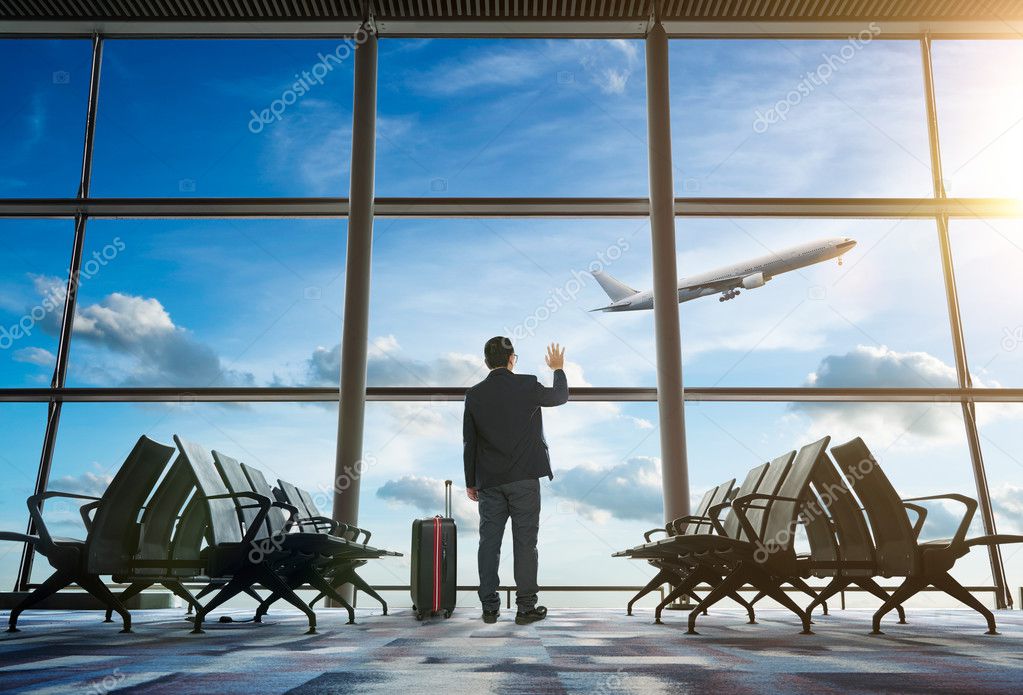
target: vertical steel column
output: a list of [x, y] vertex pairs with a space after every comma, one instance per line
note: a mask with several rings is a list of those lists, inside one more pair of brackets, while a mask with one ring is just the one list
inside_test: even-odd
[[647, 94], [649, 179], [653, 277], [653, 300], [657, 361], [657, 379], [664, 513], [666, 521], [689, 514], [689, 491], [685, 435], [680, 327], [678, 301], [673, 176], [671, 149], [668, 40], [659, 19], [656, 15], [645, 39]]
[[[969, 369], [960, 312], [949, 233], [949, 222], [947, 214], [936, 216], [941, 259], [959, 388], [972, 388], [972, 380]], [[933, 67], [930, 36], [925, 36], [921, 41], [926, 107], [933, 188], [935, 198], [942, 199], [946, 197], [940, 151], [940, 144], [934, 88]], [[979, 504], [985, 533], [996, 534], [996, 527], [976, 421], [975, 404], [971, 401], [962, 401], [962, 410]], [[1007, 588], [1000, 547], [992, 544], [989, 548], [989, 557], [993, 579], [996, 589], [996, 607], [1002, 609], [1012, 605], [1012, 597]]]
[[344, 523], [357, 524], [358, 519], [366, 387], [369, 304], [373, 219], [377, 74], [377, 39], [374, 28], [367, 21], [360, 30], [362, 40], [355, 50], [354, 87], [350, 197], [347, 246], [345, 291], [340, 373], [340, 398], [337, 451], [334, 485], [333, 518]]
[[[75, 216], [72, 255], [70, 260], [66, 293], [51, 388], [61, 388], [65, 387], [70, 345], [77, 302], [77, 296], [87, 220], [87, 214], [78, 211]], [[92, 44], [90, 80], [87, 107], [87, 115], [79, 189], [77, 195], [78, 201], [88, 198], [91, 178], [92, 159], [102, 55], [103, 38], [94, 34]], [[51, 399], [48, 406], [48, 414], [34, 494], [42, 494], [47, 488], [62, 406], [62, 402]], [[35, 549], [28, 543], [23, 547], [15, 591], [25, 591], [29, 585]], [[32, 536], [36, 531], [34, 524], [30, 518], [26, 532]]]

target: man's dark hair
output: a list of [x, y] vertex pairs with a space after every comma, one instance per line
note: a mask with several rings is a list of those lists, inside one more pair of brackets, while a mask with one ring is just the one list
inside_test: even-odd
[[491, 369], [507, 366], [511, 356], [514, 354], [514, 349], [509, 338], [500, 336], [496, 336], [487, 341], [484, 347], [484, 354], [486, 365]]

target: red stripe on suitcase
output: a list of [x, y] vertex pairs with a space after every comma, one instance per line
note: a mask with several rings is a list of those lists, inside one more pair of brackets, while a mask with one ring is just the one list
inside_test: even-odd
[[441, 519], [435, 516], [434, 521], [434, 583], [433, 612], [440, 612], [441, 582], [441, 567], [440, 558], [441, 554], [440, 550], [441, 546]]

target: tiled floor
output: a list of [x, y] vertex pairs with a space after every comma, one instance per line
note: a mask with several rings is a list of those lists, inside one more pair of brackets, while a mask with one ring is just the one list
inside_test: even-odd
[[417, 623], [406, 609], [385, 616], [362, 610], [356, 625], [347, 625], [342, 613], [320, 610], [320, 634], [306, 636], [303, 618], [296, 613], [275, 612], [269, 624], [210, 624], [206, 635], [190, 635], [179, 611], [135, 611], [136, 633], [122, 636], [117, 625], [103, 624], [95, 613], [26, 612], [20, 634], [0, 633], [0, 690], [7, 692], [49, 692], [242, 693], [302, 692], [315, 693], [568, 693], [593, 694], [719, 692], [791, 693], [869, 692], [1023, 692], [1023, 612], [998, 613], [1000, 636], [985, 636], [983, 620], [971, 611], [910, 611], [908, 625], [886, 624], [884, 636], [868, 636], [869, 611], [847, 610], [816, 618], [815, 635], [800, 635], [796, 621], [782, 611], [762, 610], [759, 625], [745, 625], [744, 614], [721, 609], [701, 619], [699, 636], [684, 635], [683, 615], [669, 614], [667, 625], [653, 625], [650, 610], [629, 618], [617, 610], [554, 609], [546, 621], [527, 627], [516, 626], [508, 611], [497, 625], [483, 625], [475, 608], [465, 608], [449, 620], [439, 618]]

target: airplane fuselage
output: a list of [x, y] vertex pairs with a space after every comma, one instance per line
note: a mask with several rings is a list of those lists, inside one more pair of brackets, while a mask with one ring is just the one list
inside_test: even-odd
[[[723, 294], [723, 299], [729, 299], [737, 294], [740, 289], [752, 289], [761, 286], [775, 276], [832, 259], [839, 258], [857, 243], [846, 237], [816, 240], [718, 269], [682, 278], [678, 282], [678, 302], [682, 303], [710, 295]], [[653, 306], [653, 290], [645, 290], [614, 302], [603, 311], [627, 311], [650, 310]], [[722, 284], [736, 279], [734, 289], [724, 290]]]

